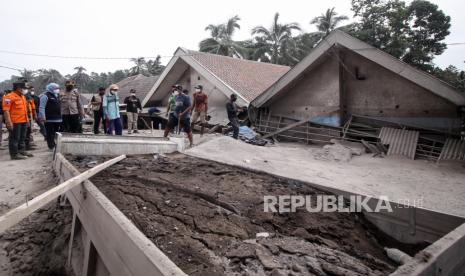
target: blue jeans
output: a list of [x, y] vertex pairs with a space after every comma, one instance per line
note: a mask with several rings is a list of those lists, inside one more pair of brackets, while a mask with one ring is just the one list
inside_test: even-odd
[[107, 120], [107, 134], [112, 135], [113, 135], [113, 130], [114, 130], [116, 135], [122, 135], [123, 126], [121, 120], [121, 118], [115, 118], [117, 119]]

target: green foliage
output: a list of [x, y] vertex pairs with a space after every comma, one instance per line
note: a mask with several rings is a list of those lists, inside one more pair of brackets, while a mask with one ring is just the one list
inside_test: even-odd
[[350, 33], [354, 36], [418, 68], [431, 72], [434, 67], [433, 60], [435, 55], [441, 55], [447, 47], [445, 43], [442, 42], [449, 33], [450, 23], [450, 17], [445, 15], [436, 5], [424, 0], [414, 0], [408, 6], [404, 1], [396, 0], [380, 1], [382, 0], [352, 0], [352, 9], [356, 17], [360, 18], [359, 22], [353, 25]]
[[433, 72], [432, 72], [435, 76], [453, 86], [459, 90], [463, 92], [465, 92], [465, 72], [463, 71], [458, 70], [455, 66], [450, 65], [445, 69], [444, 70], [438, 67], [434, 68]]
[[315, 24], [319, 32], [324, 36], [328, 35], [331, 31], [335, 29], [340, 22], [350, 19], [347, 16], [343, 15], [338, 16], [337, 12], [336, 12], [334, 7], [330, 9], [327, 9], [326, 13], [320, 15], [320, 16], [316, 17], [310, 21], [310, 24]]

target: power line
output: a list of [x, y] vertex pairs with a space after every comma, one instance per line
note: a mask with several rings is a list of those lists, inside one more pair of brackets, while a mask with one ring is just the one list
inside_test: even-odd
[[16, 71], [22, 72], [23, 70], [17, 68], [7, 67], [9, 66], [4, 66], [0, 65], [0, 68], [4, 68]]
[[[135, 57], [100, 57], [78, 56], [73, 56], [53, 55], [45, 54], [31, 53], [19, 52], [3, 50], [0, 50], [0, 53], [4, 53], [8, 54], [17, 55], [31, 56], [40, 57], [55, 58], [70, 59], [74, 59], [95, 60], [129, 60]], [[174, 56], [175, 55], [171, 55], [167, 56], [138, 56], [135, 58], [145, 58], [152, 59], [160, 57], [163, 58], [169, 58]], [[188, 55], [193, 55], [191, 54], [185, 54]]]

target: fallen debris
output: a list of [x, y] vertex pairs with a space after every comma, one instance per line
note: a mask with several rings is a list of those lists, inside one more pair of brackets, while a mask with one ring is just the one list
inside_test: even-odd
[[[374, 238], [377, 234], [365, 228], [363, 219], [347, 213], [310, 213], [303, 211], [288, 214], [268, 213], [263, 212], [263, 195], [322, 193], [307, 185], [291, 184], [266, 174], [254, 173], [237, 168], [179, 154], [167, 155], [163, 163], [151, 155], [131, 157], [92, 178], [92, 182], [150, 239], [174, 262], [188, 275], [271, 275], [287, 275], [291, 273], [305, 275], [325, 275], [336, 271], [357, 274], [387, 275], [395, 269], [395, 264], [386, 257], [382, 245]], [[78, 161], [73, 164], [85, 170], [85, 160]], [[138, 170], [127, 170], [135, 166]]]

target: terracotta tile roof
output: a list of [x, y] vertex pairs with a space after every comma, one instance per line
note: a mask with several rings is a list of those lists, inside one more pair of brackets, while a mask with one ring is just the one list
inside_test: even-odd
[[148, 77], [140, 74], [138, 75], [132, 76], [124, 79], [116, 83], [119, 87], [119, 91], [118, 93], [121, 103], [123, 102], [125, 97], [129, 96], [131, 88], [136, 90], [136, 96], [142, 101], [146, 96], [153, 86], [157, 80], [159, 76], [150, 76]]
[[218, 78], [240, 94], [250, 102], [262, 93], [279, 79], [283, 75], [290, 70], [290, 67], [235, 58], [212, 54], [188, 50], [188, 53], [197, 61]]

